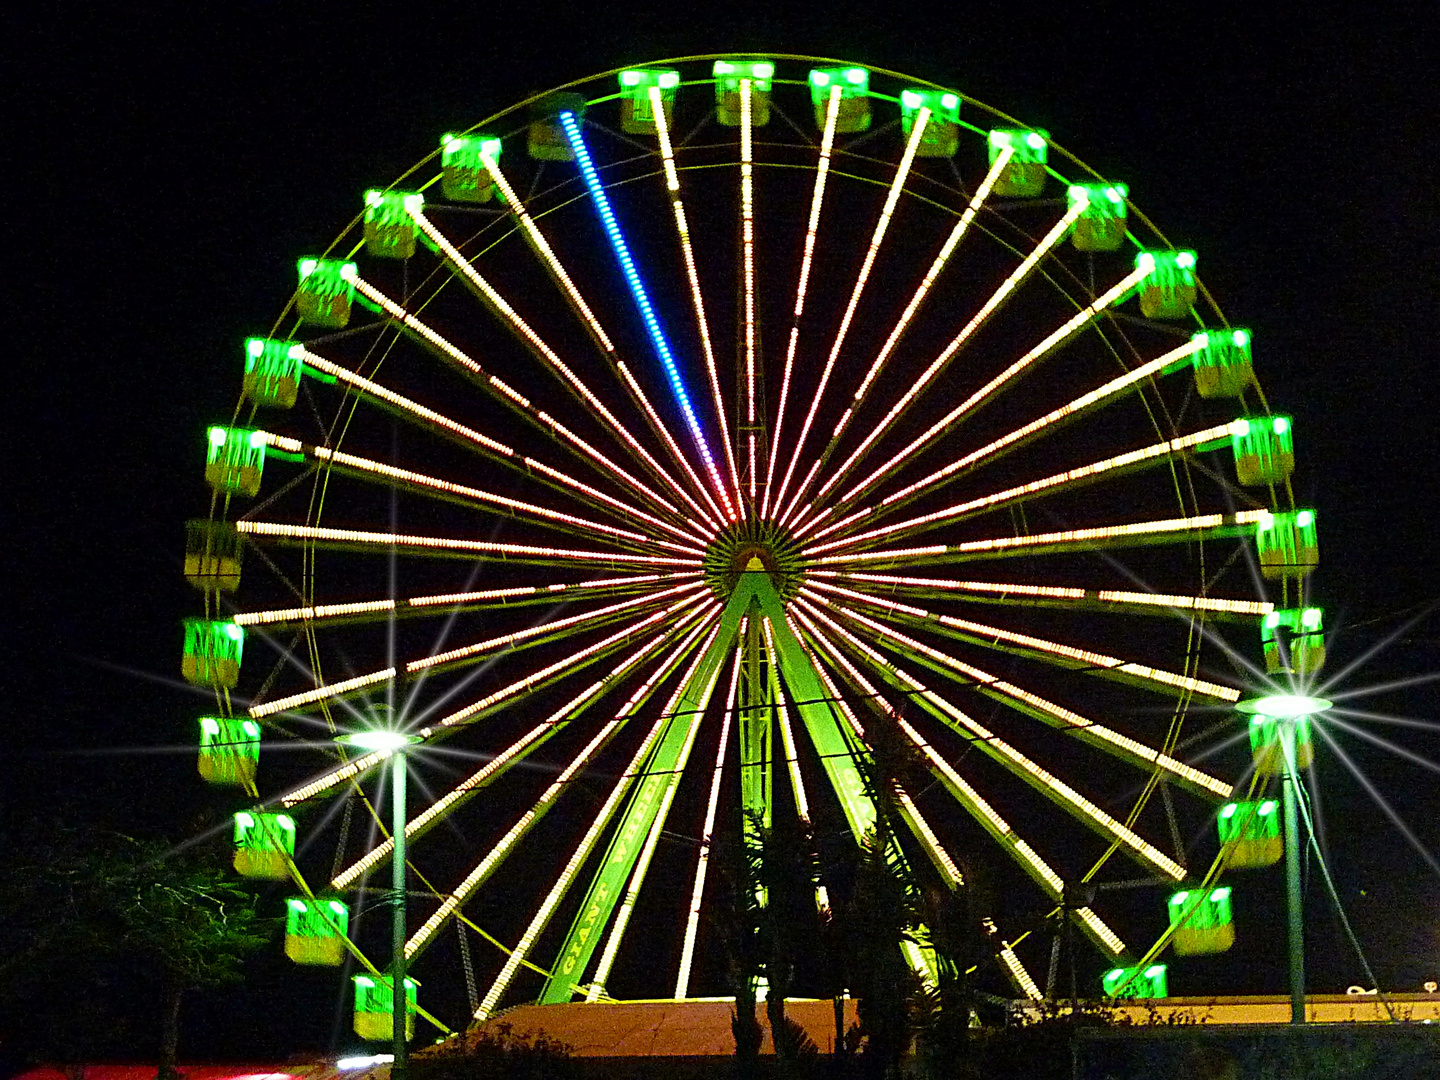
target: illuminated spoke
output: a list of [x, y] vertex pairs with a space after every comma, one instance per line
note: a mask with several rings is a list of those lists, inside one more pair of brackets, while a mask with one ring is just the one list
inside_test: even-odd
[[713, 848], [716, 818], [724, 771], [724, 764], [729, 743], [729, 731], [735, 714], [741, 658], [740, 650], [736, 650], [734, 658], [721, 729], [699, 852], [674, 996], [675, 1000], [683, 1000], [688, 994], [689, 981], [699, 926], [701, 907], [710, 856]]
[[[498, 636], [409, 662], [403, 668], [404, 674], [410, 676], [439, 667], [451, 667], [463, 662], [472, 662], [510, 650], [524, 643], [534, 646], [564, 636], [599, 627], [623, 614], [664, 602], [679, 594], [691, 594], [704, 587], [701, 583], [690, 583], [598, 608], [583, 614], [542, 623], [508, 634]], [[392, 668], [280, 698], [251, 707], [249, 714], [256, 718], [306, 707], [347, 694], [395, 677], [398, 669]]]
[[[810, 546], [807, 551], [817, 553], [914, 533], [942, 523], [958, 521], [1039, 495], [1052, 493], [1161, 462], [1175, 455], [1226, 439], [1234, 434], [1235, 424], [1229, 422], [1075, 468], [997, 492], [975, 498], [901, 522], [854, 533], [842, 539]], [[867, 511], [843, 519], [819, 531], [816, 538], [841, 529], [872, 512]], [[1237, 421], [1248, 426], [1248, 421]]]
[[827, 177], [830, 169], [832, 151], [842, 92], [840, 84], [831, 85], [822, 137], [793, 312], [774, 430], [771, 434], [771, 451], [768, 455], [764, 498], [761, 515], [768, 518], [774, 477], [774, 468], [778, 453], [794, 367], [799, 334], [800, 320], [804, 310]]
[[1186, 869], [1084, 796], [885, 658], [881, 654], [801, 600], [801, 607], [841, 637], [851, 649], [918, 704], [1044, 796], [1063, 808], [1079, 821], [1119, 845], [1142, 864], [1176, 881], [1185, 880]]
[[[787, 492], [822, 398], [847, 334], [911, 167], [930, 115], [929, 107], [922, 107], [916, 115], [911, 133], [873, 234], [816, 390], [807, 412], [774, 504], [778, 511]], [[796, 489], [788, 507], [780, 519], [782, 523], [789, 519], [812, 479], [820, 463], [818, 458], [815, 465]]]
[[736, 499], [740, 499], [740, 481], [730, 434], [726, 408], [724, 403], [696, 264], [691, 243], [687, 217], [685, 213], [661, 91], [658, 86], [651, 86], [648, 91], [664, 168], [664, 174], [681, 246], [712, 394], [712, 399]]
[[[699, 616], [698, 609], [646, 643], [513, 743], [407, 823], [405, 833], [407, 841], [416, 840], [519, 763], [606, 693], [641, 662], [682, 632], [686, 624]], [[330, 886], [337, 890], [346, 890], [361, 877], [388, 862], [393, 851], [393, 839], [386, 839], [334, 878]], [[456, 899], [457, 908], [478, 885], [478, 881], [450, 895]], [[604, 742], [581, 752], [586, 761]], [[623, 709], [617, 720], [626, 715]]]
[[536, 407], [524, 396], [496, 376], [487, 373], [477, 362], [427, 325], [362, 279], [355, 278], [355, 288], [413, 334], [430, 350], [497, 395], [500, 401], [543, 430], [558, 435], [564, 443], [630, 486], [654, 505], [679, 513], [677, 508], [641, 481], [631, 475], [549, 413]]
[[371, 600], [236, 613], [232, 620], [239, 626], [267, 626], [281, 629], [312, 622], [384, 621], [402, 615], [441, 615], [553, 602], [562, 594], [604, 595], [629, 593], [646, 589], [659, 583], [697, 578], [699, 573], [671, 574], [645, 574], [587, 581], [416, 596], [411, 598]]
[[472, 540], [314, 527], [280, 523], [241, 520], [235, 523], [237, 531], [247, 535], [270, 538], [278, 542], [356, 550], [381, 549], [436, 556], [473, 559], [477, 554], [511, 562], [562, 565], [629, 567], [653, 567], [662, 566], [697, 569], [700, 559], [588, 551]]
[[[501, 314], [532, 350], [575, 396], [615, 434], [657, 476], [684, 498], [684, 493], [653, 457], [574, 372], [474, 267], [443, 235], [418, 208], [410, 207], [408, 211], [419, 227], [437, 246], [468, 286], [490, 306]], [[641, 394], [644, 408], [656, 429], [681, 465], [690, 475], [698, 488], [699, 482], [662, 423]], [[623, 363], [613, 356], [613, 348], [609, 357], [620, 369], [633, 394], [639, 392]]]
[[[558, 119], [570, 144], [585, 184], [605, 230], [657, 357], [667, 377], [677, 405], [685, 419], [685, 423], [711, 484], [711, 490], [701, 486], [701, 491], [719, 517], [734, 520], [735, 511], [719, 473], [676, 363], [620, 229], [583, 137], [578, 119], [573, 112], [561, 111]], [[712, 490], [726, 507], [723, 515], [711, 500]]]
[[[930, 291], [1013, 156], [1014, 148], [1007, 145], [996, 158], [959, 220], [952, 230], [855, 392], [851, 403], [837, 424], [820, 459], [822, 463], [828, 461], [856, 412], [863, 403], [868, 392]], [[816, 492], [815, 501], [822, 500], [843, 477], [843, 470], [836, 470]]]
[[[550, 664], [444, 717], [432, 725], [417, 729], [414, 733], [424, 741], [438, 738], [464, 725], [472, 724], [524, 695], [581, 670], [667, 620], [678, 611], [693, 604], [693, 600], [685, 600], [651, 615], [575, 652], [572, 656]], [[282, 806], [290, 808], [326, 792], [384, 760], [389, 755], [382, 753], [371, 753], [355, 759], [294, 790], [280, 800]], [[719, 609], [718, 605], [711, 601], [703, 604], [699, 610], [702, 618]]]
[[1064, 586], [978, 581], [822, 570], [813, 572], [816, 577], [847, 580], [882, 587], [891, 594], [930, 597], [942, 593], [956, 594], [956, 599], [1013, 606], [1074, 606], [1100, 610], [1121, 610], [1158, 614], [1202, 612], [1239, 617], [1264, 616], [1276, 609], [1272, 602], [1144, 592], [1133, 590], [1099, 590]]
[[[880, 636], [889, 647], [1012, 708], [1058, 729], [1068, 731], [1093, 746], [1141, 768], [1161, 770], [1173, 781], [1202, 796], [1213, 799], [1228, 798], [1234, 786], [1211, 776], [1149, 746], [1032, 693], [1016, 685], [948, 655], [884, 624], [803, 589], [806, 598], [840, 613], [853, 622]], [[1208, 683], [1202, 683], [1218, 692], [1230, 693], [1229, 689]], [[1151, 673], [1149, 677], [1168, 674], [1142, 669]]]
[[580, 534], [595, 533], [604, 538], [625, 541], [627, 546], [658, 547], [703, 558], [703, 549], [654, 538], [647, 534], [619, 528], [550, 509], [540, 505], [441, 479], [343, 452], [303, 443], [297, 440], [262, 431], [257, 433], [267, 445], [286, 453], [298, 454], [310, 459], [339, 468], [343, 472], [384, 483], [391, 488], [404, 488], [494, 510], [509, 515], [523, 515], [544, 524]]
[[957, 639], [989, 649], [1016, 653], [1059, 665], [1118, 677], [1153, 690], [1184, 695], [1193, 693], [1228, 702], [1239, 701], [1240, 691], [1223, 685], [1124, 660], [1101, 653], [940, 613], [817, 581], [813, 588], [884, 609], [890, 615], [919, 622]]
[[[1061, 901], [1064, 887], [1063, 879], [961, 775], [892, 706], [811, 620], [802, 614], [800, 618], [813, 638], [835, 665], [844, 671], [852, 684], [894, 722], [925, 759], [929, 769], [947, 791], [1041, 888], [1052, 901]], [[1123, 942], [1089, 907], [1076, 910], [1075, 917], [1089, 937], [1114, 957], [1126, 950]], [[857, 648], [857, 643], [840, 628], [832, 624], [832, 628], [867, 659], [887, 680], [909, 693], [922, 687], [877, 656], [873, 657]], [[952, 863], [944, 873], [958, 881], [959, 871]]]
[[797, 814], [803, 824], [808, 828], [811, 824], [808, 800], [799, 766], [798, 755], [791, 723], [789, 706], [778, 676], [778, 659], [775, 651], [771, 624], [767, 618], [762, 620], [771, 696], [774, 701], [784, 754], [784, 761], [792, 788]]
[[[650, 697], [658, 683], [672, 672], [705, 629], [703, 622], [693, 628], [669, 655], [632, 694], [611, 720], [601, 727], [534, 803], [491, 848], [469, 874], [452, 890], [443, 897], [438, 908], [407, 941], [405, 951], [407, 958], [413, 957], [430, 943], [435, 935], [500, 866], [520, 841], [543, 817], [576, 778], [625, 726]], [[597, 682], [521, 740], [530, 738], [545, 727], [547, 736], [556, 724], [564, 724], [578, 710], [601, 694], [615, 678], [620, 677], [679, 631], [679, 627], [656, 638], [614, 670], [606, 679]], [[485, 784], [494, 778], [493, 761], [465, 783], [470, 783], [489, 771]], [[438, 812], [442, 816], [454, 809], [453, 804]], [[441, 818], [435, 815], [422, 828], [433, 824]], [[436, 809], [438, 802], [426, 814]]]
[[[849, 516], [846, 521], [860, 520], [880, 507], [891, 507], [910, 500], [934, 486], [953, 479], [1001, 453], [1019, 448], [1054, 426], [1073, 420], [1124, 392], [1138, 389], [1142, 383], [1181, 364], [1202, 347], [1201, 341], [1195, 340], [1154, 359], [1057, 409], [964, 456], [923, 478], [887, 496], [877, 504]], [[810, 533], [818, 523], [818, 518], [796, 533], [803, 536]], [[827, 489], [840, 477], [838, 471], [827, 484]], [[817, 499], [825, 494], [823, 490], [817, 494]]]
[[[1080, 331], [1096, 316], [1123, 299], [1146, 275], [1138, 268], [1083, 308], [1048, 336], [962, 402], [844, 495], [841, 501], [848, 502], [869, 490], [939, 436], [949, 430], [964, 417], [987, 402], [1007, 384]], [[923, 387], [930, 383], [979, 324], [973, 320], [922, 376], [919, 382], [910, 388], [882, 423], [840, 469], [843, 473], [872, 445], [874, 439], [908, 408]], [[1060, 223], [1069, 227], [1064, 217]]]
[[755, 504], [757, 491], [757, 447], [758, 429], [756, 375], [755, 280], [753, 176], [752, 83], [749, 78], [740, 79], [740, 118], [741, 235], [743, 311], [743, 352], [745, 364], [746, 406], [746, 425], [748, 456], [748, 493], [751, 504]]
[[1034, 555], [1152, 543], [1162, 543], [1222, 536], [1242, 535], [1264, 518], [1268, 511], [1255, 510], [1229, 514], [1212, 514], [1019, 536], [980, 539], [947, 545], [937, 544], [907, 548], [823, 556], [812, 560], [817, 565], [864, 563], [875, 565], [954, 562], [1021, 555]]
[[570, 859], [542, 903], [475, 1013], [475, 1019], [483, 1020], [489, 1017], [540, 934], [545, 928], [572, 881], [587, 860], [624, 798], [641, 774], [645, 763], [671, 721], [671, 716], [661, 714], [639, 747], [574, 851]]

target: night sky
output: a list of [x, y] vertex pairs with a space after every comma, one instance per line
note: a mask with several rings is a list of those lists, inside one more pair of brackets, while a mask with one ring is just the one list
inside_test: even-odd
[[[1320, 511], [1322, 561], [1312, 587], [1327, 611], [1333, 672], [1393, 633], [1399, 637], [1345, 680], [1346, 689], [1431, 672], [1440, 664], [1440, 579], [1432, 539], [1437, 505], [1434, 346], [1440, 331], [1440, 203], [1434, 161], [1437, 19], [1409, 14], [1423, 5], [1367, 4], [1331, 17], [1306, 4], [1123, 5], [958, 4], [943, 12], [905, 5], [729, 5], [696, 18], [689, 5], [595, 6], [581, 14], [502, 6], [287, 6], [243, 2], [123, 13], [62, 4], [11, 28], [11, 216], [21, 238], [8, 272], [9, 539], [3, 667], [8, 737], [0, 762], [0, 798], [10, 810], [184, 837], [214, 801], [195, 774], [190, 740], [198, 700], [174, 684], [181, 619], [197, 600], [180, 575], [184, 520], [205, 509], [197, 454], [203, 425], [230, 414], [240, 338], [266, 326], [289, 296], [291, 260], [326, 243], [353, 214], [359, 190], [386, 182], [432, 149], [435, 138], [544, 87], [623, 64], [724, 49], [826, 54], [940, 81], [1039, 126], [1098, 169], [1127, 182], [1142, 208], [1176, 243], [1202, 252], [1202, 277], [1232, 319], [1264, 336], [1256, 364], [1272, 404], [1298, 422], [1296, 501]], [[1319, 782], [1339, 888], [1383, 986], [1405, 992], [1440, 976], [1440, 881], [1339, 763], [1321, 755]], [[239, 1056], [331, 1049], [334, 973], [292, 977], [280, 961], [258, 960], [247, 988], [195, 1004], [187, 1015], [182, 1057]], [[1435, 770], [1350, 739], [1345, 745], [1430, 852], [1440, 851]], [[1316, 889], [1311, 891], [1312, 989], [1334, 992], [1362, 979]], [[1278, 935], [1231, 961], [1253, 993], [1283, 990]], [[1366, 699], [1372, 709], [1422, 719], [1436, 714], [1436, 688], [1422, 685]], [[1440, 738], [1422, 727], [1373, 728], [1428, 761], [1440, 761]]]

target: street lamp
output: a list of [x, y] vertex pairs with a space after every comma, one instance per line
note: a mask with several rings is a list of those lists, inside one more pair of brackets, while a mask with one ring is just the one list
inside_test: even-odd
[[1281, 752], [1282, 798], [1284, 819], [1287, 896], [1289, 973], [1292, 1024], [1304, 1024], [1306, 1019], [1302, 889], [1298, 818], [1298, 796], [1297, 729], [1311, 718], [1330, 708], [1333, 703], [1326, 699], [1297, 694], [1274, 694], [1237, 703], [1236, 709], [1258, 719], [1265, 718], [1274, 721]]
[[408, 1080], [408, 1055], [406, 1042], [408, 998], [405, 986], [406, 969], [405, 944], [407, 932], [406, 851], [405, 847], [407, 758], [408, 748], [421, 741], [420, 737], [389, 729], [378, 728], [337, 736], [337, 742], [369, 752], [391, 755], [393, 760], [392, 779], [392, 943], [391, 976], [393, 1061], [391, 1069], [392, 1080]]

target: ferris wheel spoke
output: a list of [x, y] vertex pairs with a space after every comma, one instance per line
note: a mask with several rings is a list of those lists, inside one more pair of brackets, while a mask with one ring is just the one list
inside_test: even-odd
[[959, 562], [982, 559], [1051, 554], [1244, 535], [1269, 513], [1265, 509], [1221, 514], [1211, 514], [1018, 536], [986, 538], [949, 544], [936, 544], [907, 548], [821, 556], [811, 560], [813, 565], [826, 566], [862, 563], [879, 566]]
[[665, 179], [681, 247], [712, 395], [712, 400], [729, 471], [731, 487], [738, 503], [741, 498], [740, 480], [729, 429], [729, 423], [719, 381], [718, 372], [684, 205], [661, 91], [657, 85], [648, 90], [663, 166]]
[[804, 601], [797, 601], [807, 612], [836, 633], [869, 666], [941, 722], [955, 731], [1018, 778], [1063, 809], [1077, 820], [1110, 841], [1117, 842], [1123, 850], [1142, 865], [1177, 881], [1185, 880], [1186, 869], [1077, 791], [966, 714], [854, 635]]
[[695, 594], [706, 587], [701, 582], [694, 582], [597, 608], [585, 613], [542, 623], [508, 634], [498, 636], [407, 662], [401, 669], [393, 667], [273, 700], [251, 707], [249, 714], [254, 718], [294, 711], [358, 692], [375, 683], [388, 681], [402, 675], [409, 678], [438, 669], [445, 670], [523, 648], [531, 648], [608, 624], [631, 612], [671, 601], [678, 594]]
[[643, 567], [670, 567], [687, 570], [699, 568], [701, 559], [580, 550], [463, 539], [316, 527], [284, 523], [240, 520], [235, 523], [237, 532], [245, 535], [268, 538], [276, 543], [343, 550], [396, 552], [433, 557], [472, 559], [489, 556], [501, 561], [561, 566], [626, 568]]
[[790, 717], [790, 708], [778, 676], [778, 659], [773, 640], [773, 628], [767, 618], [762, 623], [765, 640], [765, 647], [771, 696], [775, 703], [775, 714], [781, 738], [783, 761], [787, 771], [798, 816], [802, 824], [807, 828], [811, 825], [809, 803], [801, 773]]
[[740, 651], [736, 649], [732, 666], [729, 687], [719, 735], [718, 746], [701, 839], [682, 947], [681, 956], [674, 995], [675, 1000], [682, 1000], [687, 996], [696, 943], [709, 860], [713, 849], [717, 811], [724, 773], [724, 766], [729, 743], [729, 733], [736, 709], [741, 657]]
[[[1120, 394], [1138, 389], [1143, 381], [1173, 369], [1203, 347], [1201, 341], [1194, 340], [1154, 359], [1055, 410], [964, 456], [925, 477], [890, 494], [876, 503], [852, 513], [813, 535], [818, 537], [865, 518], [884, 508], [898, 507], [936, 486], [951, 481], [985, 463], [1044, 435], [1110, 401]], [[799, 538], [811, 534], [820, 521], [817, 517], [796, 532]]]
[[[443, 737], [497, 712], [528, 693], [542, 689], [603, 659], [654, 627], [667, 621], [692, 602], [682, 601], [619, 630], [559, 661], [554, 662], [413, 732], [426, 742]], [[285, 795], [278, 802], [287, 809], [325, 793], [386, 759], [387, 753], [368, 753], [328, 772]], [[699, 610], [703, 618], [719, 606], [711, 601], [702, 604]]]
[[362, 279], [357, 277], [352, 281], [357, 290], [378, 306], [430, 351], [496, 396], [499, 401], [541, 431], [559, 436], [562, 444], [583, 459], [587, 459], [625, 482], [653, 504], [679, 514], [675, 506], [622, 468], [547, 412], [536, 407], [530, 400], [493, 374], [489, 374], [472, 358], [426, 324]]
[[[628, 884], [586, 996], [586, 1001], [594, 1002], [606, 995], [605, 988], [673, 803], [721, 669], [721, 663], [713, 664], [695, 694], [696, 671], [703, 657], [703, 649], [664, 710], [679, 719], [689, 714], [678, 754], [672, 762], [664, 759], [668, 738], [660, 744], [630, 810], [620, 824], [616, 839], [637, 835], [640, 829], [631, 830], [635, 809], [643, 804], [645, 797], [644, 787], [668, 766], [668, 775], [663, 778], [663, 790], [643, 845], [638, 854], [630, 857], [633, 864]], [[625, 847], [612, 840], [613, 855], [605, 862], [624, 857]], [[707, 643], [707, 650], [720, 630], [717, 625]], [[603, 914], [596, 922], [596, 930], [604, 926]], [[571, 950], [564, 950], [561, 955], [569, 957]]]
[[[654, 475], [673, 487], [675, 482], [638, 440], [597, 396], [472, 265], [417, 208], [408, 211], [420, 228], [443, 253], [448, 264], [480, 299], [504, 318], [533, 352], [559, 379], [584, 407], [603, 422]], [[624, 384], [641, 406], [653, 429], [702, 495], [704, 487], [624, 363], [615, 356], [612, 348], [606, 355], [620, 372]]]
[[[1009, 163], [1014, 151], [1008, 144], [998, 155], [934, 260], [855, 392], [852, 401], [837, 423], [819, 460], [817, 468], [823, 467], [830, 459], [858, 409], [862, 406], [868, 392], [938, 278]], [[818, 504], [843, 477], [843, 470], [836, 470], [816, 491], [814, 503]]]
[[1170, 615], [1203, 612], [1220, 617], [1242, 618], [1262, 617], [1276, 609], [1272, 602], [1123, 590], [1109, 590], [1023, 583], [991, 582], [824, 570], [812, 572], [815, 577], [846, 580], [865, 585], [882, 587], [887, 594], [931, 599], [940, 594], [952, 594], [955, 600], [1011, 606], [1040, 606], [1161, 615]]
[[766, 481], [761, 516], [768, 518], [773, 491], [774, 471], [780, 445], [794, 367], [800, 329], [800, 320], [804, 311], [827, 178], [829, 172], [842, 92], [838, 83], [831, 86], [827, 107], [798, 280], [774, 429], [770, 437], [771, 451], [767, 456]]
[[745, 391], [748, 493], [752, 505], [756, 502], [758, 470], [757, 451], [761, 428], [757, 399], [757, 359], [755, 285], [755, 251], [753, 157], [753, 107], [752, 80], [743, 77], [739, 84], [740, 110], [741, 245], [743, 317], [743, 354], [745, 362]]
[[[407, 958], [417, 955], [495, 872], [517, 845], [557, 802], [575, 780], [638, 712], [659, 684], [683, 661], [711, 620], [703, 620], [693, 627], [613, 716], [574, 757], [536, 801], [491, 848], [471, 872], [443, 898], [439, 907], [408, 940], [405, 947]], [[522, 739], [527, 739], [557, 719], [594, 700], [646, 658], [680, 634], [681, 625], [652, 640], [566, 706]], [[494, 781], [493, 761], [467, 782], [475, 786], [446, 795], [458, 797], [442, 809], [438, 802], [410, 824], [414, 825], [427, 815], [431, 816], [416, 834], [447, 816], [482, 783], [487, 784]], [[538, 741], [527, 744], [527, 753]]]
[[[1126, 297], [1145, 277], [1147, 272], [1137, 268], [1088, 304], [1049, 335], [946, 414], [843, 495], [842, 501], [849, 502], [870, 490], [896, 472], [901, 465], [946, 433], [968, 415], [984, 405], [1040, 360], [1067, 342], [1099, 315]], [[903, 407], [897, 404], [895, 416], [901, 415], [918, 396], [917, 387], [928, 385], [934, 377], [928, 369], [919, 382], [902, 397]], [[887, 423], [883, 421], [868, 437], [863, 449], [857, 449], [854, 458], [867, 451]], [[948, 348], [942, 355], [946, 361], [955, 354]], [[952, 344], [963, 339], [969, 335], [963, 333]]]
[[[467, 448], [533, 479], [537, 476], [552, 489], [590, 505], [598, 505], [624, 518], [643, 521], [692, 542], [703, 543], [697, 536], [670, 522], [657, 517], [509, 447], [356, 373], [333, 363], [298, 345], [298, 357], [304, 364], [344, 383], [361, 397], [420, 426], [439, 429], [439, 433]], [[608, 475], [624, 480], [641, 494], [647, 493], [644, 484], [630, 477], [597, 451], [569, 433], [567, 428], [563, 434], [573, 445], [566, 448], [571, 452], [583, 450], [579, 457], [592, 465], [598, 463]], [[655, 505], [677, 517], [681, 516], [674, 505], [660, 498]]]
[[[973, 786], [906, 721], [813, 622], [801, 614], [801, 618], [813, 638], [835, 665], [845, 672], [849, 681], [895, 724], [925, 760], [927, 767], [949, 794], [975, 820], [1042, 890], [1053, 902], [1062, 900], [1064, 879], [1033, 849]], [[1091, 940], [1108, 955], [1119, 956], [1125, 953], [1126, 945], [1109, 926], [1087, 907], [1075, 911], [1076, 921]], [[893, 675], [883, 660], [877, 658], [870, 663], [888, 682], [910, 695], [919, 687], [908, 685], [903, 677]], [[954, 880], [959, 880], [959, 871], [937, 842], [935, 847], [946, 863], [937, 864], [944, 874]], [[914, 805], [907, 798], [901, 805]]]
[[[956, 354], [993, 314], [1000, 309], [1044, 259], [1068, 234], [1089, 202], [1082, 199], [1070, 208], [1001, 284], [980, 309], [891, 407], [842, 463], [827, 483], [827, 488], [832, 488], [851, 473], [882, 437], [889, 432], [928, 387], [934, 383]], [[848, 502], [871, 487], [875, 473], [872, 477], [844, 496], [842, 501]], [[888, 472], [891, 462], [877, 472]]]
[[398, 599], [383, 599], [235, 613], [232, 620], [239, 626], [268, 626], [282, 629], [320, 622], [338, 623], [383, 621], [402, 616], [448, 616], [452, 614], [554, 603], [557, 597], [577, 593], [587, 596], [625, 595], [664, 582], [699, 578], [699, 573], [638, 574], [626, 577], [427, 595]]
[[[622, 802], [639, 780], [647, 787], [652, 778], [647, 769], [667, 733], [677, 725], [669, 707], [656, 721], [612, 789], [610, 794], [574, 850], [569, 861], [544, 899], [475, 1013], [475, 1019], [484, 1020], [492, 1013], [540, 934], [546, 927], [573, 880], [583, 867]], [[584, 969], [566, 949], [562, 953], [546, 989], [557, 975], [569, 979], [572, 986]], [[696, 658], [699, 663], [711, 653], [718, 626]], [[693, 663], [683, 682], [689, 683], [695, 669]], [[596, 932], [603, 928], [603, 922], [592, 928]], [[582, 908], [582, 917], [589, 913]]]
[[[1084, 717], [1027, 690], [925, 644], [881, 622], [803, 590], [805, 597], [841, 614], [846, 619], [877, 635], [886, 647], [938, 673], [1056, 729], [1070, 733], [1094, 747], [1144, 770], [1161, 770], [1167, 778], [1198, 795], [1214, 800], [1229, 798], [1234, 786], [1107, 726]], [[1213, 688], [1217, 698], [1220, 690], [1229, 695], [1229, 688], [1173, 675], [1169, 677]]]
[[[1230, 438], [1235, 432], [1235, 423], [1226, 423], [1157, 443], [1000, 491], [977, 497], [907, 520], [854, 533], [840, 539], [808, 546], [808, 552], [817, 553], [915, 534], [945, 523], [954, 523], [1043, 495], [1050, 495], [1164, 463], [1172, 458]], [[887, 509], [882, 505], [872, 510], [861, 511], [818, 531], [815, 539], [867, 519], [875, 519], [884, 515]], [[1238, 421], [1248, 428], [1248, 421]]]
[[[638, 664], [682, 632], [688, 620], [693, 621], [701, 612], [695, 611], [673, 627], [656, 636], [626, 657], [610, 671], [486, 763], [484, 767], [457, 785], [410, 821], [405, 830], [407, 842], [416, 840], [523, 760], [613, 687]], [[333, 878], [331, 888], [344, 891], [363, 875], [387, 863], [393, 852], [393, 838], [388, 838]], [[447, 896], [456, 898], [455, 911], [480, 882], [476, 881]]]
[[[1022, 656], [1123, 681], [1150, 690], [1182, 697], [1197, 694], [1218, 701], [1235, 702], [1241, 692], [1231, 687], [1128, 661], [1091, 650], [956, 617], [830, 584], [815, 582], [813, 588], [850, 600], [881, 608], [889, 618], [902, 620], [916, 629], [927, 629], [983, 648]], [[813, 590], [805, 589], [802, 594], [814, 596]]]
[[522, 516], [538, 524], [587, 539], [600, 539], [604, 542], [617, 542], [633, 550], [655, 547], [703, 558], [704, 549], [656, 538], [648, 534], [616, 527], [547, 508], [538, 504], [516, 499], [343, 452], [309, 444], [261, 430], [258, 434], [269, 447], [328, 465], [345, 474], [369, 481], [381, 483], [393, 490], [400, 489], [510, 516]]
[[[817, 412], [885, 235], [898, 200], [910, 171], [931, 113], [928, 107], [922, 106], [915, 116], [912, 130], [872, 235], [870, 243], [815, 392], [805, 416], [775, 502], [776, 511], [783, 503]], [[797, 487], [786, 509], [779, 519], [783, 525], [792, 517], [820, 464], [819, 458]]]
[[[636, 306], [655, 354], [668, 380], [675, 402], [683, 416], [695, 450], [701, 459], [710, 484], [700, 486], [700, 492], [720, 520], [735, 521], [737, 513], [721, 477], [676, 363], [609, 201], [583, 137], [579, 119], [571, 111], [560, 111], [558, 120], [569, 143], [584, 182]], [[718, 495], [724, 511], [715, 503], [713, 497]]]

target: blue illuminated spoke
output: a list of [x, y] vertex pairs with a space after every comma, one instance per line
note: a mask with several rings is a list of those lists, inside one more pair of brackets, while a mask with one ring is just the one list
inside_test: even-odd
[[573, 112], [561, 111], [558, 117], [575, 157], [586, 186], [638, 309], [655, 352], [663, 367], [672, 390], [713, 486], [730, 512], [732, 508], [674, 358], [630, 253], [581, 132], [580, 125]]

